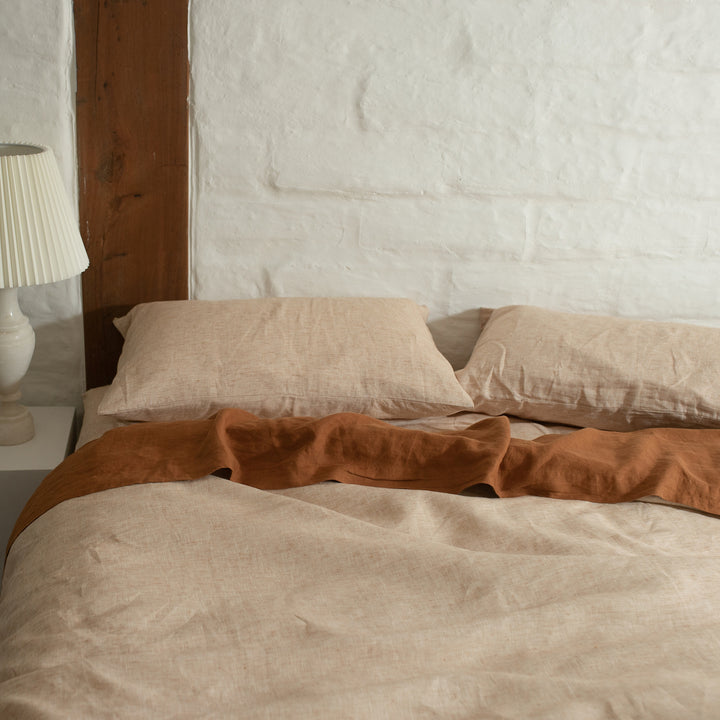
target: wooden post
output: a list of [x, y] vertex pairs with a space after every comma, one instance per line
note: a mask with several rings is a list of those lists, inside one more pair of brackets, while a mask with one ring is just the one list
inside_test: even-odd
[[83, 276], [87, 387], [110, 383], [123, 341], [111, 321], [139, 302], [188, 298], [188, 111], [187, 0], [74, 0], [74, 11], [77, 52], [77, 131], [79, 174], [80, 226], [91, 264]]

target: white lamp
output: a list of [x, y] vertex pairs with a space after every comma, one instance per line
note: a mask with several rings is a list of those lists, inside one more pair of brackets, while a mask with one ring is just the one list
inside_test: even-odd
[[20, 310], [17, 299], [18, 287], [56, 282], [79, 274], [90, 265], [53, 153], [49, 148], [26, 144], [0, 143], [0, 445], [16, 445], [30, 440], [34, 435], [33, 415], [19, 403], [21, 383], [28, 369], [35, 345], [35, 334], [27, 318]]

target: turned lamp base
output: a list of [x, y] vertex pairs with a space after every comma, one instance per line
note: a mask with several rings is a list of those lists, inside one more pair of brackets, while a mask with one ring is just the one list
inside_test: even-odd
[[21, 383], [27, 371], [33, 354], [35, 342], [35, 334], [27, 318], [19, 308], [16, 288], [0, 288], [0, 445], [16, 445], [29, 441], [34, 435], [34, 425], [32, 416], [27, 408], [19, 404]]
[[34, 423], [32, 415], [28, 409], [18, 403], [8, 402], [3, 402], [0, 406], [0, 446], [18, 445], [26, 442], [30, 440], [34, 437], [35, 433]]

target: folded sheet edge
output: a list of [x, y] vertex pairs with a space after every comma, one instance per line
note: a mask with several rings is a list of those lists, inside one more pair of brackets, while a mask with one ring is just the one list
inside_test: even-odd
[[584, 429], [561, 435], [545, 435], [531, 441], [511, 438], [509, 421], [505, 416], [486, 419], [460, 430], [434, 432], [400, 427], [360, 414], [342, 413], [320, 418], [292, 418], [261, 419], [240, 409], [227, 409], [206, 420], [135, 424], [114, 429], [79, 449], [46, 477], [23, 509], [10, 536], [6, 552], [23, 529], [54, 506], [69, 499], [122, 486], [147, 483], [195, 480], [221, 471], [232, 481], [268, 490], [303, 486], [330, 480], [346, 483], [458, 493], [478, 483], [490, 485], [501, 498], [526, 495], [605, 502], [636, 500], [651, 495], [706, 512], [720, 515], [720, 430], [666, 428], [619, 432]]

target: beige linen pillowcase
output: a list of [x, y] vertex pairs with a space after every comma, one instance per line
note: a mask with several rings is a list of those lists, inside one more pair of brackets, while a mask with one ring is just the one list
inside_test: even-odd
[[174, 420], [204, 418], [224, 407], [239, 407], [261, 417], [300, 416], [322, 416], [338, 412], [358, 412], [385, 419], [446, 415], [472, 408], [472, 401], [459, 384], [449, 362], [438, 352], [425, 321], [426, 310], [410, 300], [398, 298], [268, 298], [251, 300], [207, 301], [171, 301], [140, 304], [115, 323], [125, 339], [115, 379], [98, 408], [99, 413], [127, 420]]
[[689, 427], [720, 427], [720, 329], [677, 323], [647, 321], [557, 312], [529, 306], [509, 306], [495, 310], [479, 337], [467, 366], [456, 373], [460, 383], [473, 399], [475, 410], [492, 415], [505, 414], [542, 421], [611, 430], [625, 430], [664, 426]]

